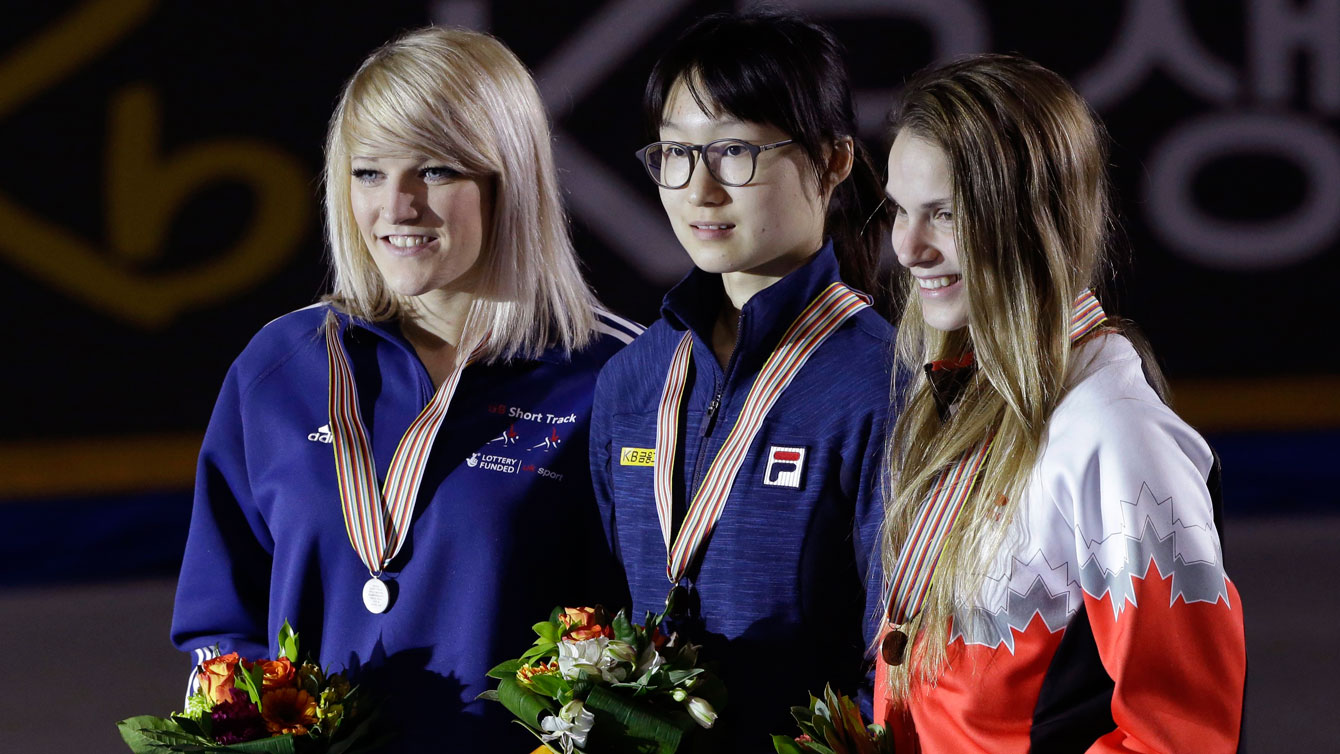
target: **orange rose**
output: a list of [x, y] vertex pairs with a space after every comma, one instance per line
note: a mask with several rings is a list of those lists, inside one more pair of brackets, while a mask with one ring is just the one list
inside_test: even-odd
[[246, 694], [235, 687], [234, 675], [239, 661], [239, 655], [234, 652], [207, 660], [200, 665], [197, 676], [201, 690], [213, 705], [236, 700]]
[[263, 689], [267, 690], [294, 685], [294, 680], [296, 676], [296, 670], [290, 661], [286, 658], [281, 658], [277, 660], [261, 662], [263, 677]]
[[613, 629], [607, 625], [608, 617], [602, 607], [583, 607], [581, 608], [564, 608], [565, 612], [560, 618], [560, 622], [569, 629], [567, 637], [575, 641], [579, 641], [596, 638], [602, 636], [613, 637]]
[[262, 716], [269, 731], [275, 735], [289, 734], [306, 735], [309, 728], [318, 722], [318, 704], [316, 699], [305, 691], [292, 688], [281, 688], [263, 693], [262, 698]]

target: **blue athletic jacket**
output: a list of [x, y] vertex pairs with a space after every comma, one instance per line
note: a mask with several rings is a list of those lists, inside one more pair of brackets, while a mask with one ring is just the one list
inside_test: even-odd
[[[793, 732], [789, 706], [806, 704], [808, 691], [821, 694], [825, 683], [862, 699], [868, 715], [871, 676], [865, 657], [879, 614], [880, 571], [877, 545], [882, 513], [879, 491], [882, 445], [889, 414], [894, 328], [871, 308], [850, 318], [812, 356], [774, 406], [748, 452], [720, 520], [686, 578], [700, 603], [701, 635], [691, 638], [706, 645], [705, 656], [722, 661], [730, 702], [721, 719], [736, 751], [770, 751], [768, 735]], [[636, 616], [662, 610], [667, 592], [666, 551], [655, 509], [652, 466], [644, 465], [655, 444], [657, 409], [672, 354], [686, 329], [693, 333], [693, 357], [680, 431], [674, 525], [677, 532], [688, 502], [726, 438], [763, 363], [799, 312], [840, 275], [830, 244], [800, 268], [752, 297], [742, 310], [735, 353], [724, 371], [714, 357], [709, 337], [723, 298], [720, 276], [695, 270], [665, 296], [661, 319], [606, 364], [597, 384], [591, 435], [592, 476], [603, 522], [614, 554], [626, 573]], [[800, 469], [786, 467], [798, 447], [804, 451]]]
[[[326, 344], [319, 328], [329, 309], [321, 304], [279, 318], [262, 329], [235, 361], [226, 377], [201, 450], [191, 525], [175, 605], [171, 640], [198, 661], [219, 651], [251, 658], [274, 657], [276, 633], [287, 618], [299, 633], [301, 646], [322, 664], [350, 671], [372, 699], [382, 700], [383, 717], [401, 733], [395, 751], [529, 750], [535, 744], [498, 704], [473, 700], [493, 683], [484, 675], [495, 663], [521, 654], [534, 639], [530, 626], [559, 604], [586, 604], [605, 598], [594, 578], [616, 570], [596, 562], [604, 549], [587, 467], [588, 424], [596, 375], [603, 363], [641, 328], [601, 315], [598, 341], [578, 354], [548, 350], [537, 359], [466, 368], [426, 468], [409, 538], [387, 570], [393, 602], [385, 614], [373, 615], [362, 606], [361, 588], [370, 575], [347, 539], [328, 428]], [[384, 476], [401, 435], [434, 393], [430, 377], [394, 322], [372, 324], [340, 316], [342, 340], [354, 372], [363, 420], [370, 434], [379, 480]]]

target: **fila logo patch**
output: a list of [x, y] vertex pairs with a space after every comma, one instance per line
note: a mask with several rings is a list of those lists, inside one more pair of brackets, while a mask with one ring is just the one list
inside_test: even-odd
[[780, 486], [794, 488], [800, 488], [804, 466], [805, 448], [771, 446], [768, 452], [768, 462], [764, 477], [764, 484], [770, 486]]
[[655, 448], [622, 447], [620, 454], [620, 465], [629, 466], [639, 466], [650, 467], [654, 465], [655, 455]]

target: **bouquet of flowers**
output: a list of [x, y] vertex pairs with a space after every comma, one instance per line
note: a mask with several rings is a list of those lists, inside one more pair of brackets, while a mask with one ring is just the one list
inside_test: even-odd
[[532, 626], [538, 638], [520, 658], [503, 662], [487, 674], [499, 681], [497, 689], [480, 695], [503, 704], [522, 724], [540, 738], [551, 751], [672, 754], [701, 729], [711, 728], [725, 702], [725, 688], [716, 676], [698, 664], [698, 648], [661, 632], [662, 617], [648, 613], [645, 625], [632, 624], [622, 610], [611, 618], [601, 607], [555, 608], [549, 620]]
[[801, 736], [773, 735], [772, 740], [777, 754], [894, 754], [893, 738], [887, 735], [882, 726], [865, 724], [858, 706], [848, 697], [839, 695], [826, 685], [822, 701], [811, 694], [809, 707], [792, 707], [792, 713], [801, 728]]
[[164, 718], [144, 714], [117, 723], [123, 741], [137, 754], [164, 752], [266, 752], [272, 754], [351, 754], [383, 742], [369, 740], [371, 715], [365, 714], [356, 690], [340, 673], [328, 673], [311, 661], [298, 662], [298, 636], [286, 621], [279, 635], [280, 657], [274, 660], [249, 661], [232, 652], [206, 661], [197, 666], [198, 692], [187, 699], [185, 712]]

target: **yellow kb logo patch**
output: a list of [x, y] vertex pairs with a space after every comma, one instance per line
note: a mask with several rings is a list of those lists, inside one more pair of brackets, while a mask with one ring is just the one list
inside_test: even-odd
[[654, 465], [655, 457], [655, 448], [645, 448], [625, 447], [621, 449], [620, 460], [620, 464], [626, 466], [641, 466], [650, 467]]

